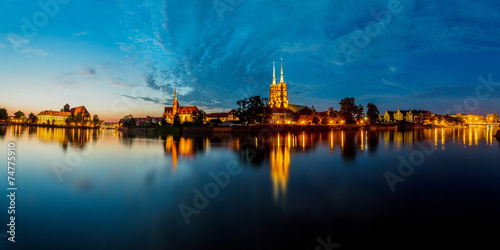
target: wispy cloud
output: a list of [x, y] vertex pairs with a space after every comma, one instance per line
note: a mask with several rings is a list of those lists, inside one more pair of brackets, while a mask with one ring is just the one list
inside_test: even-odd
[[23, 54], [30, 55], [43, 56], [47, 56], [49, 55], [46, 51], [34, 48], [29, 45], [30, 42], [31, 41], [19, 35], [14, 33], [10, 33], [6, 38], [7, 41], [9, 41], [13, 49], [17, 52]]
[[85, 32], [81, 32], [73, 34], [73, 36], [81, 36], [86, 35], [90, 32], [87, 31], [83, 31]]
[[79, 75], [83, 77], [89, 77], [94, 76], [98, 73], [97, 72], [95, 68], [83, 68], [85, 69], [81, 69]]
[[408, 87], [404, 86], [400, 84], [398, 84], [392, 81], [387, 80], [383, 78], [382, 77], [382, 82], [387, 85], [390, 86], [401, 88], [407, 90], [408, 90], [412, 93], [416, 93], [418, 91], [415, 91], [415, 90]]
[[158, 104], [165, 105], [171, 105], [171, 103], [167, 103], [166, 101], [163, 101], [158, 98], [144, 97], [136, 97], [128, 95], [121, 95], [123, 96], [132, 99], [137, 100], [141, 100]]
[[0, 49], [3, 49], [7, 47], [5, 45], [0, 43]]
[[121, 87], [124, 88], [133, 88], [137, 87], [137, 85], [129, 84], [123, 82], [123, 79], [119, 78], [113, 78], [115, 79], [111, 79], [111, 81], [110, 85], [115, 86]]

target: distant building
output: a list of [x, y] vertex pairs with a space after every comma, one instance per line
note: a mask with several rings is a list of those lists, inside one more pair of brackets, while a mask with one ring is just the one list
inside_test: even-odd
[[[269, 107], [271, 110], [271, 123], [286, 123], [291, 122], [291, 117], [294, 112], [298, 112], [303, 109], [309, 107], [302, 105], [289, 104], [287, 86], [286, 82], [284, 80], [283, 68], [283, 64], [281, 60], [281, 75], [279, 84], [276, 82], [275, 69], [275, 65], [273, 61], [273, 78], [271, 86], [270, 84], [269, 103]], [[315, 113], [314, 107], [309, 108]]]
[[[85, 120], [90, 120], [91, 115], [85, 107], [86, 106], [77, 106], [79, 107], [72, 108], [68, 111], [73, 115], [76, 116], [78, 114], [82, 114]], [[69, 109], [69, 104], [68, 107]]]
[[70, 109], [69, 104], [66, 104], [61, 111], [55, 111], [49, 110], [41, 111], [37, 116], [39, 124], [44, 124], [65, 125], [65, 120], [71, 116], [71, 115], [76, 116], [81, 113], [85, 121], [90, 121], [91, 116], [87, 109], [83, 106], [76, 107]]
[[434, 116], [435, 115], [430, 112], [431, 111], [422, 110], [417, 111], [421, 114], [423, 120], [423, 124], [428, 124], [430, 123]]
[[384, 115], [384, 121], [387, 122], [400, 122], [404, 120], [404, 116], [402, 112], [398, 109], [397, 111], [388, 111], [387, 109]]
[[178, 114], [180, 119], [181, 123], [186, 122], [190, 122], [193, 120], [192, 116], [193, 112], [199, 112], [199, 109], [195, 106], [189, 106], [181, 107], [178, 102], [177, 100], [176, 89], [174, 93], [174, 97], [173, 106], [171, 107], [165, 107], [164, 110], [162, 118], [166, 120], [167, 122], [172, 123], [173, 123], [175, 115]]
[[155, 124], [159, 123], [162, 119], [162, 117], [154, 117], [148, 116], [146, 117], [142, 117], [136, 118], [136, 125], [141, 126], [146, 125]]
[[237, 121], [240, 119], [234, 114], [236, 114], [236, 110], [234, 109], [232, 109], [228, 114], [228, 120], [231, 121]]
[[230, 120], [229, 117], [230, 116], [229, 113], [211, 113], [206, 115], [206, 121], [210, 122], [210, 121], [219, 119], [223, 122], [229, 121]]
[[67, 103], [68, 104], [64, 105], [63, 110], [65, 112], [70, 112], [70, 105]]
[[270, 87], [270, 96], [269, 107], [272, 108], [288, 108], [288, 101], [287, 86], [285, 82], [284, 83], [283, 68], [283, 64], [281, 61], [281, 78], [279, 83], [277, 85], [276, 81], [275, 72], [275, 66], [273, 61], [273, 81]]
[[410, 108], [410, 110], [406, 112], [405, 119], [406, 122], [410, 123], [419, 124], [423, 123], [424, 119], [424, 114], [422, 111], [412, 110]]
[[487, 114], [486, 119], [487, 122], [490, 123], [497, 123], [499, 122], [499, 118], [498, 114], [494, 113], [492, 114]]
[[285, 124], [289, 122], [287, 121], [291, 121], [292, 116], [293, 112], [289, 109], [285, 108], [278, 108], [274, 107], [276, 108], [271, 108], [271, 118], [270, 123], [277, 124]]
[[40, 124], [57, 125], [64, 125], [66, 120], [71, 114], [70, 112], [58, 111], [44, 110], [46, 111], [41, 111], [37, 116], [39, 125]]
[[466, 124], [482, 124], [486, 122], [485, 118], [484, 116], [468, 114], [457, 113], [456, 116], [462, 119], [462, 121]]

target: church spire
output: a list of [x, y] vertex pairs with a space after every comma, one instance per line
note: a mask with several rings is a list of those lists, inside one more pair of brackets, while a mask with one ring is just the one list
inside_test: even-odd
[[174, 93], [174, 100], [177, 100], [176, 89], [176, 88], [175, 86]]
[[281, 59], [281, 78], [280, 83], [284, 83], [283, 68], [282, 57]]
[[276, 85], [275, 70], [275, 63], [273, 60], [273, 80], [272, 85]]

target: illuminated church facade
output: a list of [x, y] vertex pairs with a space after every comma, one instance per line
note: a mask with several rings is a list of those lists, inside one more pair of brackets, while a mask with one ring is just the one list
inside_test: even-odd
[[281, 60], [281, 73], [280, 82], [276, 83], [275, 69], [275, 65], [273, 61], [273, 81], [271, 85], [270, 86], [270, 95], [269, 104], [270, 108], [283, 108], [287, 109], [289, 107], [287, 89], [287, 85], [284, 81], [283, 68], [283, 64]]
[[192, 116], [193, 112], [199, 112], [199, 109], [195, 106], [183, 106], [185, 107], [180, 106], [177, 99], [176, 90], [175, 90], [174, 94], [174, 98], [172, 107], [165, 107], [164, 110], [162, 118], [166, 120], [169, 123], [173, 123], [175, 115], [178, 115], [182, 124], [184, 122], [189, 122], [193, 121], [193, 117]]
[[[270, 88], [269, 106], [271, 109], [271, 123], [279, 123], [283, 124], [286, 123], [290, 123], [291, 117], [293, 113], [297, 112], [302, 109], [308, 106], [289, 104], [288, 95], [287, 84], [284, 80], [283, 67], [283, 63], [281, 59], [281, 74], [279, 83], [276, 82], [275, 65], [273, 61], [273, 79]], [[311, 109], [314, 110], [313, 106]]]

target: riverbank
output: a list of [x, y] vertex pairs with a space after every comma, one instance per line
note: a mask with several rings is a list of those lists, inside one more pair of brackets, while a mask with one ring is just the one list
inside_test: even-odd
[[97, 127], [79, 126], [71, 126], [55, 125], [39, 124], [21, 123], [20, 123], [1, 122], [0, 121], [0, 126], [14, 126], [18, 125], [28, 127], [39, 127], [56, 128], [75, 129], [98, 129], [101, 127]]
[[165, 136], [174, 134], [179, 134], [181, 133], [181, 129], [170, 126], [168, 127], [139, 127], [131, 128], [121, 127], [117, 130], [129, 136], [143, 136], [148, 137]]
[[182, 129], [182, 133], [246, 133], [265, 132], [269, 131], [274, 132], [299, 132], [322, 131], [345, 130], [358, 130], [362, 129], [375, 130], [386, 130], [409, 129], [427, 128], [430, 126], [419, 124], [381, 124], [364, 126], [355, 124], [347, 124], [345, 125], [259, 125], [251, 126], [229, 127], [186, 127]]

